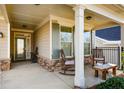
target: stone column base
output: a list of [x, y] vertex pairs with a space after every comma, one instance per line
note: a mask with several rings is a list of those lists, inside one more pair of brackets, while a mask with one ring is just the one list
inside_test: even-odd
[[8, 59], [0, 59], [0, 71], [6, 71], [10, 70], [10, 64], [11, 62], [10, 61], [12, 60]]

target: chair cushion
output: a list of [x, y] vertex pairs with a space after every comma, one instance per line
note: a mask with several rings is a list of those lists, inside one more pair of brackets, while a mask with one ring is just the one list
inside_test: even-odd
[[74, 60], [69, 60], [64, 63], [67, 65], [73, 65], [74, 64]]
[[94, 58], [94, 60], [100, 60], [98, 61], [103, 60], [104, 60], [104, 58]]

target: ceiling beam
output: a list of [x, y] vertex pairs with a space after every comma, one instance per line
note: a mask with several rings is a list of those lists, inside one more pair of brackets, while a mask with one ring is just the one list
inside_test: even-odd
[[11, 31], [24, 32], [28, 32], [33, 33], [33, 30], [21, 29], [15, 28], [11, 28]]
[[35, 25], [36, 27], [37, 23], [34, 23], [22, 20], [10, 20], [11, 23], [19, 23], [24, 24]]

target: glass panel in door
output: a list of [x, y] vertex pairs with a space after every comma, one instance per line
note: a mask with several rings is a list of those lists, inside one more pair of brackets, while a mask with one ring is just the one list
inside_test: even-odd
[[17, 42], [16, 50], [17, 48], [16, 52], [17, 50], [16, 56], [16, 60], [24, 60], [25, 58], [25, 39], [23, 38], [18, 38], [16, 44]]

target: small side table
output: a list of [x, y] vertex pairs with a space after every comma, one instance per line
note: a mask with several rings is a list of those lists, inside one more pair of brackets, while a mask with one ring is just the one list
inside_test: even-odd
[[109, 69], [112, 69], [112, 73], [115, 77], [116, 75], [116, 69], [117, 65], [116, 64], [112, 64], [108, 63], [106, 64], [102, 64], [96, 65], [92, 68], [95, 70], [95, 77], [98, 77], [98, 72], [101, 71], [102, 73], [102, 79], [105, 80], [106, 80], [106, 75]]

